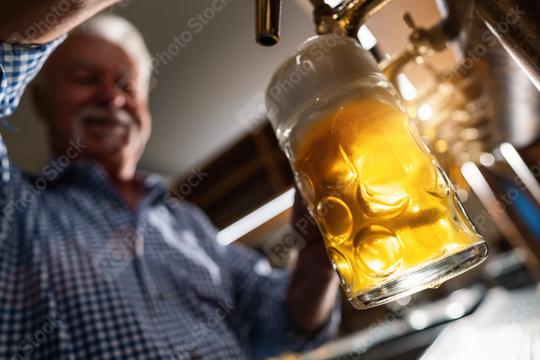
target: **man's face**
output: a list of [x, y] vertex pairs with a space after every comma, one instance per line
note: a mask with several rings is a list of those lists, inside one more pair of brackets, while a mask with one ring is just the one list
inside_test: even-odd
[[42, 77], [35, 87], [35, 100], [39, 114], [46, 121], [53, 150], [59, 156], [69, 148], [70, 140], [80, 141], [84, 148], [83, 157], [95, 160], [108, 168], [123, 167], [134, 168], [143, 151], [151, 130], [151, 119], [148, 107], [146, 86], [140, 66], [119, 46], [103, 38], [79, 34], [71, 37], [53, 54], [44, 67]]

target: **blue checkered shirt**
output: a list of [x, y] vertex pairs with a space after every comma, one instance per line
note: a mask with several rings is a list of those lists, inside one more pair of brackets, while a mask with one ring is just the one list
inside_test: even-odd
[[[144, 181], [148, 193], [135, 211], [130, 210], [98, 164], [74, 160], [82, 145], [74, 142], [66, 153], [45, 165], [37, 175], [29, 175], [10, 165], [4, 145], [0, 142], [0, 345], [0, 359], [256, 359], [287, 351], [296, 351], [322, 343], [335, 331], [339, 316], [335, 310], [327, 324], [315, 337], [307, 338], [298, 333], [287, 316], [285, 301], [288, 272], [272, 270], [258, 253], [238, 245], [221, 246], [217, 243], [215, 229], [197, 208], [172, 198], [156, 177], [150, 176]], [[9, 115], [14, 110], [25, 87], [57, 44], [24, 47], [0, 44], [0, 117]]]

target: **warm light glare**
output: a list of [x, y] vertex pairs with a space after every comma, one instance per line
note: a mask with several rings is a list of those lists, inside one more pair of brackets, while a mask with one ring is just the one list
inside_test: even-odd
[[414, 85], [413, 85], [405, 74], [401, 73], [402, 74], [399, 74], [397, 79], [400, 92], [405, 100], [408, 101], [413, 100], [417, 95], [417, 91]]
[[335, 7], [341, 4], [342, 2], [342, 0], [325, 0], [324, 2], [330, 6], [333, 7]]
[[529, 168], [513, 145], [509, 143], [504, 143], [500, 145], [500, 152], [504, 158], [518, 176], [523, 183], [536, 201], [540, 202], [540, 187], [533, 173]]
[[411, 326], [412, 327], [417, 330], [421, 330], [427, 327], [428, 323], [428, 318], [425, 312], [420, 310], [413, 310], [409, 317], [409, 322]]
[[469, 128], [462, 130], [460, 135], [466, 140], [474, 140], [478, 138], [479, 137], [479, 133], [478, 129], [474, 128]]
[[423, 104], [418, 108], [417, 115], [420, 120], [425, 121], [429, 121], [431, 120], [433, 115], [433, 111], [431, 105], [429, 104]]
[[445, 311], [446, 315], [450, 318], [455, 319], [462, 317], [465, 313], [466, 311], [464, 305], [460, 303], [454, 302], [456, 303], [450, 303], [450, 304], [446, 306]]
[[444, 153], [448, 150], [448, 146], [447, 142], [441, 139], [440, 139], [435, 142], [435, 150], [439, 153]]
[[469, 194], [468, 193], [466, 190], [462, 189], [458, 189], [457, 188], [456, 193], [458, 197], [461, 202], [466, 202], [468, 199]]
[[488, 167], [492, 166], [495, 162], [495, 156], [490, 153], [482, 153], [480, 156], [480, 162], [483, 166]]
[[465, 163], [461, 166], [461, 172], [463, 176], [474, 192], [481, 198], [486, 199], [491, 203], [496, 203], [497, 201], [489, 185], [479, 169], [474, 162], [469, 161]]
[[411, 296], [405, 296], [402, 298], [398, 299], [395, 301], [398, 305], [403, 306], [407, 306], [411, 301]]
[[292, 207], [294, 200], [294, 196], [295, 190], [292, 188], [241, 219], [222, 230], [217, 235], [217, 239], [220, 244], [227, 245], [235, 241], [273, 218], [282, 212]]
[[359, 30], [358, 33], [358, 38], [361, 44], [365, 49], [369, 50], [376, 46], [377, 42], [376, 38], [370, 30], [366, 25], [362, 25]]

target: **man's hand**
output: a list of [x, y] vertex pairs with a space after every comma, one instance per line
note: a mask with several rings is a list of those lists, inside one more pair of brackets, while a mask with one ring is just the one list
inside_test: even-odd
[[327, 321], [335, 303], [339, 286], [339, 280], [332, 268], [319, 230], [304, 204], [298, 190], [295, 195], [295, 201], [293, 209], [292, 226], [305, 241], [305, 246], [300, 250], [297, 263], [291, 281], [288, 296], [289, 311], [297, 327], [307, 334], [313, 334]]
[[120, 0], [7, 0], [0, 0], [0, 42], [26, 44], [41, 44], [46, 43], [55, 39], [66, 33], [95, 14]]

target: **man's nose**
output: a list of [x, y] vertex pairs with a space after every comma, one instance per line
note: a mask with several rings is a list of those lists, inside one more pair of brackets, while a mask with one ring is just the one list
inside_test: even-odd
[[97, 96], [98, 96], [100, 105], [107, 107], [116, 108], [122, 108], [126, 104], [127, 100], [125, 93], [121, 90], [117, 84], [109, 84], [105, 84], [99, 88]]

